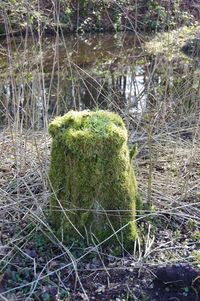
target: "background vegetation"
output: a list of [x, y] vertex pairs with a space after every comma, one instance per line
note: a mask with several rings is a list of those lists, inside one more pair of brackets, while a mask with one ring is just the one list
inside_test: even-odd
[[127, 30], [137, 31], [139, 29], [144, 31], [149, 30], [162, 30], [171, 29], [184, 24], [188, 25], [199, 19], [199, 6], [198, 0], [177, 0], [173, 1], [153, 0], [122, 0], [118, 1], [106, 0], [101, 1], [97, 0], [85, 0], [67, 1], [63, 0], [57, 1], [49, 1], [37, 0], [29, 1], [23, 0], [19, 1], [13, 0], [0, 2], [1, 14], [1, 32], [4, 34], [8, 26], [15, 32], [22, 30], [38, 31], [42, 29], [48, 32], [54, 32], [62, 28], [66, 32], [70, 32], [79, 31], [79, 32]]

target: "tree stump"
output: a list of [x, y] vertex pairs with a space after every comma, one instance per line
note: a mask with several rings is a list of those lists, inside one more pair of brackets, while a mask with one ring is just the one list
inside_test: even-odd
[[63, 237], [64, 241], [69, 241], [74, 239], [83, 240], [87, 243], [95, 242], [97, 244], [111, 236], [107, 242], [122, 244], [128, 249], [132, 248], [134, 240], [137, 238], [137, 232], [135, 219], [137, 195], [137, 189], [135, 177], [127, 144], [127, 131], [122, 119], [117, 114], [101, 110], [93, 112], [85, 110], [81, 112], [71, 111], [62, 117], [57, 117], [49, 124], [49, 132], [53, 139], [52, 141], [51, 158], [49, 173], [50, 184], [52, 191], [52, 196], [50, 200], [50, 208], [49, 219], [53, 227], [58, 235]]

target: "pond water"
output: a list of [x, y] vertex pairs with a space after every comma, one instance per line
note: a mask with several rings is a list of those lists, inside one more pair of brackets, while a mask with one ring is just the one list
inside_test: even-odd
[[170, 63], [160, 56], [148, 56], [145, 50], [144, 42], [147, 38], [137, 36], [132, 33], [119, 33], [117, 34], [104, 34], [79, 36], [45, 37], [18, 37], [1, 41], [0, 68], [0, 119], [1, 127], [14, 122], [18, 125], [34, 129], [39, 129], [47, 126], [50, 119], [56, 115], [62, 115], [70, 109], [78, 110], [100, 108], [114, 110], [122, 114], [133, 116], [137, 118], [152, 110], [159, 108], [162, 103], [167, 102], [170, 107], [178, 101], [179, 105], [187, 102], [187, 107], [196, 102], [199, 91], [199, 76], [198, 69], [194, 64], [176, 61]]

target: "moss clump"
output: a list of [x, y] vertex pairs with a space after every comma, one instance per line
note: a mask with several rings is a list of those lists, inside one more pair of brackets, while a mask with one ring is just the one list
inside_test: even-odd
[[189, 27], [185, 26], [178, 29], [163, 33], [161, 33], [157, 34], [154, 38], [147, 43], [146, 43], [145, 47], [148, 54], [159, 55], [164, 55], [166, 60], [171, 61], [175, 59], [180, 59], [187, 60], [188, 62], [188, 57], [182, 52], [182, 48], [188, 40], [189, 39], [195, 38], [198, 34], [200, 30], [200, 26], [199, 25], [195, 25]]
[[112, 242], [121, 241], [125, 247], [130, 249], [137, 236], [135, 217], [135, 210], [137, 195], [137, 191], [136, 182], [127, 145], [127, 131], [121, 118], [116, 114], [105, 111], [94, 111], [96, 112], [85, 111], [79, 112], [71, 111], [62, 117], [57, 117], [49, 124], [49, 132], [53, 139], [51, 154], [51, 161], [49, 173], [50, 183], [54, 193], [50, 201], [50, 220], [58, 235], [62, 235], [66, 242], [73, 238], [83, 239], [87, 242], [96, 241], [102, 241], [127, 224], [129, 225], [112, 237]]

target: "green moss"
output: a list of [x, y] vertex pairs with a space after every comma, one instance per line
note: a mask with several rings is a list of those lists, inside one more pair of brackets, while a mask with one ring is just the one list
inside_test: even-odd
[[128, 224], [124, 229], [115, 235], [111, 242], [120, 241], [128, 248], [130, 248], [137, 236], [135, 217], [137, 195], [137, 189], [136, 182], [127, 145], [127, 131], [121, 118], [116, 114], [105, 111], [94, 111], [96, 112], [85, 111], [79, 112], [71, 111], [62, 117], [58, 117], [53, 120], [49, 126], [49, 132], [53, 138], [51, 154], [51, 161], [49, 173], [49, 177], [52, 189], [54, 193], [50, 201], [50, 220], [52, 225], [59, 235], [62, 235], [65, 241], [75, 238], [82, 239], [89, 242], [93, 240], [102, 241], [125, 225]]
[[193, 37], [197, 36], [200, 29], [200, 25], [195, 25], [190, 27], [186, 26], [182, 27], [176, 30], [168, 31], [170, 32], [161, 33], [157, 34], [152, 40], [148, 42], [145, 46], [147, 53], [155, 55], [164, 55], [166, 59], [166, 60], [171, 61], [175, 59], [180, 58], [185, 60], [188, 61], [189, 59], [182, 51], [182, 47], [184, 46], [188, 39], [195, 38]]

